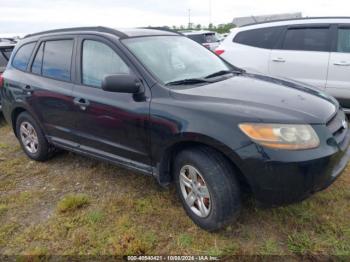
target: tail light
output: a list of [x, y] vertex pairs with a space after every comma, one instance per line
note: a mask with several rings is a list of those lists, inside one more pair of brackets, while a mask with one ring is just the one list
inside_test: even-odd
[[0, 74], [0, 88], [3, 88], [4, 84], [4, 79], [1, 73]]
[[215, 53], [220, 56], [221, 55], [226, 51], [221, 49], [220, 49], [216, 49], [218, 50], [215, 50]]

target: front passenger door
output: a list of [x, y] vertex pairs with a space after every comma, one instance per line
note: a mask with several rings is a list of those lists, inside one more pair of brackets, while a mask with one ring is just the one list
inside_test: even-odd
[[330, 57], [329, 67], [326, 91], [338, 99], [341, 105], [345, 108], [350, 109], [350, 25], [345, 25], [339, 27], [337, 31], [337, 42], [333, 51]]
[[129, 64], [114, 44], [102, 38], [90, 36], [80, 38], [78, 46], [77, 64], [80, 78], [79, 83], [74, 87], [73, 94], [77, 110], [76, 131], [79, 137], [79, 141], [81, 150], [114, 161], [131, 164], [142, 169], [149, 168], [150, 163], [149, 144], [149, 122], [150, 92], [145, 85], [145, 99], [140, 100], [134, 98], [133, 94], [109, 92], [101, 89], [101, 84], [104, 76], [114, 74], [137, 74], [136, 70]]

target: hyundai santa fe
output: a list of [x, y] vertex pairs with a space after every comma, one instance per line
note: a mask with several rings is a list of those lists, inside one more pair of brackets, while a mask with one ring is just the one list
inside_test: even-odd
[[299, 201], [331, 185], [339, 176], [348, 162], [349, 131], [346, 117], [335, 98], [301, 84], [257, 74], [251, 74], [230, 64], [199, 44], [174, 32], [151, 29], [129, 29], [120, 31], [101, 27], [54, 30], [30, 35], [22, 39], [15, 49], [2, 79], [3, 112], [7, 121], [12, 127], [24, 151], [32, 160], [45, 161], [59, 148], [107, 161], [155, 177], [161, 185], [175, 183], [179, 197], [186, 212], [197, 225], [209, 231], [220, 229], [239, 216], [242, 192], [249, 192], [262, 204], [276, 206]]

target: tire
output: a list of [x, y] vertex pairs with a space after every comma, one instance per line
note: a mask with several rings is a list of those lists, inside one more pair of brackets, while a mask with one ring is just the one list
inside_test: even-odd
[[[38, 161], [44, 161], [48, 160], [51, 156], [52, 151], [48, 142], [44, 135], [44, 134], [40, 127], [30, 114], [23, 112], [18, 117], [16, 121], [16, 131], [17, 137], [20, 143], [23, 150], [29, 158]], [[34, 132], [28, 132], [31, 133], [30, 138], [32, 140], [34, 139], [36, 134], [37, 142], [37, 146], [30, 146], [29, 144], [25, 144], [25, 138], [29, 136], [22, 135], [27, 133], [20, 130], [23, 125], [28, 131], [34, 130]], [[30, 150], [34, 148], [36, 150]]]
[[[240, 212], [241, 204], [241, 196], [239, 184], [235, 177], [235, 171], [225, 158], [219, 153], [212, 149], [203, 146], [189, 149], [182, 151], [176, 156], [173, 168], [177, 191], [185, 210], [189, 217], [200, 227], [208, 231], [215, 231], [220, 229], [232, 222], [236, 220]], [[193, 171], [198, 171], [200, 175], [196, 174], [198, 185], [201, 184], [199, 189], [192, 189], [184, 184], [189, 182], [187, 179], [183, 180], [181, 172], [190, 177]], [[185, 193], [191, 204], [194, 201], [192, 208], [185, 200]], [[200, 199], [195, 200], [195, 190]], [[204, 183], [208, 190], [203, 187]], [[192, 166], [195, 170], [191, 169]], [[183, 192], [184, 188], [186, 193]], [[204, 206], [205, 208], [199, 208]]]

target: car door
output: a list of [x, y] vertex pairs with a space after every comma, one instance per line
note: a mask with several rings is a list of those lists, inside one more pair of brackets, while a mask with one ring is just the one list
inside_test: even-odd
[[290, 26], [285, 30], [284, 35], [279, 47], [276, 49], [271, 51], [269, 62], [269, 73], [275, 76], [284, 77], [307, 83], [321, 89], [325, 88], [326, 84], [331, 42], [330, 25], [306, 25]]
[[336, 33], [334, 39], [336, 39], [333, 49], [330, 56], [328, 76], [326, 89], [328, 93], [329, 93], [338, 99], [341, 105], [345, 108], [350, 109], [350, 24], [346, 25], [340, 25], [335, 29]]
[[149, 123], [150, 91], [145, 85], [145, 97], [142, 99], [137, 99], [134, 94], [109, 92], [101, 89], [101, 84], [104, 76], [114, 74], [135, 74], [139, 76], [136, 69], [131, 65], [115, 44], [101, 37], [95, 36], [81, 36], [79, 40], [77, 60], [79, 80], [73, 91], [78, 111], [76, 117], [76, 130], [79, 137], [80, 148], [84, 151], [113, 161], [122, 162], [122, 164], [132, 165], [141, 169], [149, 169], [150, 162], [149, 145]]
[[74, 37], [70, 36], [69, 37], [51, 38], [45, 39], [39, 43], [31, 65], [29, 69], [30, 73], [26, 75], [24, 90], [27, 94], [27, 101], [36, 116], [43, 125], [47, 134], [54, 142], [70, 146], [76, 146], [75, 140], [78, 138], [74, 136], [73, 129], [75, 125], [74, 119], [70, 117], [71, 113], [75, 108], [72, 100], [73, 78], [75, 73], [71, 71], [73, 60], [73, 53], [75, 42]]

